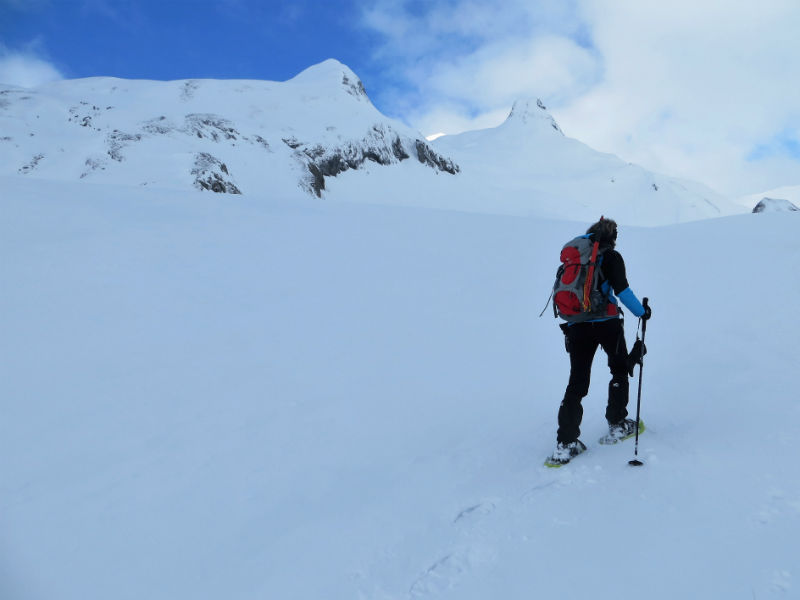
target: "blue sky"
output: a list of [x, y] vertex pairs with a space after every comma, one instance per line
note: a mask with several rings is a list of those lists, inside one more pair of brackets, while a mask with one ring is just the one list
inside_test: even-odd
[[516, 99], [542, 98], [567, 135], [656, 171], [702, 181], [731, 196], [800, 183], [800, 8], [798, 0], [763, 0], [756, 4], [721, 0], [513, 0], [0, 0], [0, 82], [31, 87], [51, 79], [105, 76], [167, 80], [189, 78], [246, 78], [282, 81], [327, 58], [337, 58], [360, 76], [379, 110], [420, 130], [423, 134], [450, 133], [499, 125]]
[[365, 65], [372, 36], [357, 24], [358, 3], [345, 0], [326, 2], [307, 0], [228, 1], [178, 0], [42, 0], [16, 1], [0, 0], [0, 38], [6, 47], [23, 49], [27, 47], [44, 56], [67, 78], [107, 75], [125, 78], [140, 78], [165, 80], [191, 78], [241, 78], [286, 80], [310, 65], [335, 56], [345, 63]]

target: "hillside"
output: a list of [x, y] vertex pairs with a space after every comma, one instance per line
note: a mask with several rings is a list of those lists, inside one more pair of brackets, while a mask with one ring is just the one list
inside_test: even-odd
[[[649, 427], [639, 443], [643, 468], [628, 467], [632, 444], [600, 448], [607, 369], [599, 357], [582, 427], [590, 451], [567, 467], [552, 471], [540, 465], [555, 443], [555, 417], [569, 367], [554, 319], [536, 317], [548, 295], [559, 247], [588, 223], [298, 198], [276, 199], [83, 183], [12, 176], [2, 178], [4, 218], [0, 222], [1, 329], [0, 394], [0, 595], [4, 600], [325, 598], [329, 599], [646, 598], [792, 598], [798, 594], [796, 541], [800, 535], [800, 473], [794, 449], [800, 433], [800, 404], [795, 386], [797, 324], [786, 316], [786, 301], [798, 297], [800, 259], [797, 213], [748, 215], [654, 228], [622, 227], [619, 242], [635, 292], [652, 300], [641, 414]], [[710, 240], [735, 240], [735, 260], [707, 260]], [[745, 272], [748, 290], [768, 289], [755, 306], [739, 290]], [[626, 325], [629, 344], [636, 328], [632, 318]]]
[[413, 157], [418, 168], [457, 173], [457, 166], [434, 152], [422, 138], [408, 128], [379, 114], [367, 97], [362, 83], [350, 69], [333, 59], [307, 69], [287, 82], [202, 80], [160, 82], [103, 78], [63, 81], [28, 90], [0, 86], [0, 122], [4, 134], [0, 141], [1, 173], [54, 180], [120, 184], [176, 189], [210, 190], [215, 192], [289, 196], [322, 194], [326, 179], [348, 169], [357, 169], [366, 161], [387, 166]]
[[362, 82], [347, 66], [330, 59], [285, 82], [222, 80], [145, 81], [102, 78], [62, 81], [33, 89], [0, 87], [0, 175], [29, 179], [222, 193], [266, 199], [319, 197], [325, 199], [582, 220], [596, 219], [603, 212], [613, 212], [621, 223], [648, 225], [666, 224], [744, 212], [743, 208], [701, 185], [654, 173], [592, 149], [573, 138], [566, 137], [540, 100], [521, 100], [515, 104], [506, 122], [499, 127], [426, 141], [420, 133], [380, 113], [370, 101]]

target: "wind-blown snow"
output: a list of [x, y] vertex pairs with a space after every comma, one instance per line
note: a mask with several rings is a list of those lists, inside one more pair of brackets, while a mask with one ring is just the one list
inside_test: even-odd
[[[652, 303], [641, 413], [649, 428], [639, 442], [644, 468], [631, 469], [632, 442], [601, 448], [607, 371], [599, 355], [582, 427], [590, 451], [559, 471], [541, 467], [555, 443], [556, 414], [569, 368], [560, 333], [552, 317], [537, 318], [552, 283], [559, 247], [589, 223], [296, 198], [266, 198], [33, 179], [1, 177], [3, 217], [0, 221], [2, 359], [0, 363], [0, 597], [7, 600], [328, 598], [332, 599], [459, 598], [792, 598], [798, 594], [797, 540], [800, 535], [800, 476], [795, 445], [800, 434], [800, 404], [796, 390], [798, 326], [787, 309], [799, 295], [800, 254], [797, 213], [748, 215], [654, 228], [622, 227], [619, 242], [633, 289]], [[626, 325], [632, 343], [636, 320]]]

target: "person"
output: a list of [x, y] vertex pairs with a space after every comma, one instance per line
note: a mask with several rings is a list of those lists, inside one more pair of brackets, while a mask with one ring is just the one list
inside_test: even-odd
[[629, 382], [629, 357], [624, 334], [622, 313], [619, 307], [618, 298], [634, 316], [647, 320], [651, 315], [650, 306], [644, 307], [630, 287], [627, 278], [624, 260], [615, 248], [617, 237], [617, 225], [614, 220], [601, 217], [599, 221], [590, 226], [586, 233], [599, 243], [599, 270], [598, 287], [608, 299], [608, 304], [596, 317], [577, 323], [565, 323], [561, 325], [570, 359], [570, 372], [569, 381], [558, 412], [557, 446], [555, 452], [548, 460], [548, 464], [564, 464], [585, 450], [586, 446], [579, 439], [583, 411], [582, 400], [588, 393], [593, 360], [598, 347], [602, 347], [607, 355], [611, 376], [608, 389], [608, 399], [605, 416], [609, 426], [608, 440], [611, 444], [635, 434], [636, 422], [628, 418]]

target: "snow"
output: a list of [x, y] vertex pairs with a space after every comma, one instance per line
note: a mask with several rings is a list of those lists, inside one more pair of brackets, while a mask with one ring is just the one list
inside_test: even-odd
[[209, 177], [221, 189], [261, 198], [303, 198], [314, 193], [331, 200], [561, 219], [595, 220], [605, 211], [614, 213], [621, 224], [659, 225], [743, 213], [746, 208], [696, 182], [688, 182], [652, 172], [597, 151], [564, 134], [538, 98], [516, 101], [505, 123], [495, 128], [429, 140], [400, 122], [382, 115], [371, 103], [359, 78], [346, 65], [329, 59], [284, 82], [236, 80], [187, 80], [166, 82], [96, 78], [56, 82], [29, 90], [0, 86], [0, 175], [178, 190], [209, 187]]
[[[800, 223], [797, 211], [759, 214], [698, 184], [656, 174], [593, 150], [561, 131], [538, 100], [521, 100], [501, 127], [435, 139], [430, 147], [461, 168], [455, 175], [413, 160], [370, 162], [328, 178], [320, 199], [303, 186], [309, 153], [364, 149], [367, 140], [413, 148], [418, 134], [378, 113], [347, 66], [328, 60], [285, 82], [212, 81], [150, 82], [101, 78], [53, 83], [34, 90], [0, 88], [0, 332], [0, 598], [4, 600], [325, 598], [342, 600], [534, 598], [798, 598], [797, 540], [800, 535], [800, 473], [794, 448], [800, 433], [800, 405], [796, 391], [798, 325], [789, 308], [800, 293]], [[582, 428], [589, 451], [561, 470], [545, 469], [541, 462], [554, 449], [557, 412], [569, 371], [561, 333], [549, 311], [539, 318], [553, 282], [560, 247], [603, 214], [621, 222], [619, 244], [634, 292], [651, 300], [642, 400], [641, 468], [630, 468], [634, 442], [600, 447], [608, 373], [598, 355]], [[206, 168], [243, 191], [241, 196], [194, 189], [191, 171], [206, 154]], [[625, 334], [632, 345], [637, 321], [629, 317]]]
[[[746, 215], [651, 228], [624, 226], [619, 241], [633, 289], [653, 303], [643, 378], [641, 468], [628, 467], [634, 444], [600, 447], [607, 369], [599, 356], [582, 429], [590, 451], [559, 471], [541, 464], [555, 444], [556, 413], [569, 370], [560, 331], [551, 317], [537, 318], [552, 283], [556, 249], [588, 223], [517, 216], [293, 198], [286, 200], [26, 179], [3, 177], [2, 261], [2, 421], [0, 425], [0, 596], [12, 600], [107, 598], [594, 598], [795, 597], [797, 589], [796, 541], [800, 532], [800, 481], [794, 446], [800, 434], [800, 409], [795, 386], [798, 327], [784, 309], [799, 292], [800, 246], [796, 213]], [[633, 342], [636, 320], [628, 319], [627, 340]]]
[[800, 204], [800, 185], [784, 186], [778, 188], [755, 194], [742, 196], [734, 199], [736, 203], [751, 210], [761, 201], [765, 198], [776, 200], [781, 203], [788, 202], [796, 206]]

